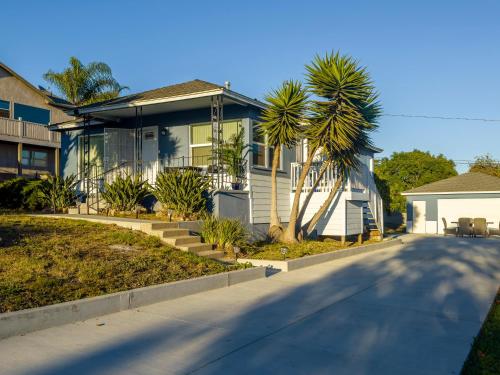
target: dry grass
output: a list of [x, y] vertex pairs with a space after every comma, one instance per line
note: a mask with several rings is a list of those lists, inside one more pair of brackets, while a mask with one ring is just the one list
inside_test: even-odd
[[119, 227], [76, 220], [41, 218], [19, 215], [0, 215], [0, 312], [13, 311], [110, 293], [145, 286], [223, 272], [240, 266], [229, 266], [166, 246], [157, 238]]
[[[253, 246], [246, 248], [244, 253], [244, 257], [256, 259], [277, 260], [283, 260], [283, 256], [279, 250], [284, 246], [288, 247], [288, 251], [286, 255], [286, 259], [291, 259], [300, 258], [305, 256], [319, 254], [347, 248], [359, 246], [357, 242], [351, 242], [347, 241], [344, 245], [340, 241], [332, 240], [326, 240], [322, 241], [304, 241], [300, 243], [285, 245], [278, 243], [258, 243]], [[363, 245], [378, 242], [377, 240], [369, 240], [363, 242]]]

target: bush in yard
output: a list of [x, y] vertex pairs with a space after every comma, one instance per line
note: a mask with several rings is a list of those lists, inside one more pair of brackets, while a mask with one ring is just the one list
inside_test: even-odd
[[248, 232], [245, 226], [237, 219], [220, 219], [210, 216], [203, 220], [201, 235], [205, 242], [216, 244], [219, 249], [224, 250], [229, 253], [232, 253], [235, 245], [236, 246], [244, 244], [248, 238]]
[[195, 170], [190, 169], [182, 171], [176, 169], [164, 172], [158, 174], [153, 194], [163, 206], [163, 210], [171, 209], [175, 212], [176, 216], [180, 216], [184, 220], [197, 218], [207, 210], [209, 181], [206, 176]]
[[23, 190], [30, 180], [20, 177], [15, 178], [11, 179], [0, 183], [0, 207], [3, 208], [14, 209], [22, 207], [24, 198], [23, 194]]
[[74, 204], [76, 200], [76, 191], [75, 187], [77, 182], [75, 175], [70, 175], [65, 178], [58, 176], [49, 176], [46, 180], [42, 181], [37, 188], [41, 198], [47, 205], [51, 207], [53, 212], [62, 211]]
[[49, 206], [49, 202], [45, 198], [43, 192], [42, 194], [42, 189], [46, 181], [42, 180], [31, 180], [24, 186], [22, 190], [22, 194], [23, 198], [22, 207], [29, 210], [41, 210]]
[[150, 193], [147, 181], [142, 180], [139, 175], [133, 178], [129, 175], [124, 176], [118, 175], [112, 183], [105, 183], [102, 193], [102, 197], [107, 203], [111, 210], [122, 212], [135, 211], [139, 205], [140, 206], [142, 202]]

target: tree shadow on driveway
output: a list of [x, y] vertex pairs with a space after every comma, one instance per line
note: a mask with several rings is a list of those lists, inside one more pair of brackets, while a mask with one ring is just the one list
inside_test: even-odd
[[[500, 284], [500, 241], [484, 239], [429, 237], [413, 237], [400, 249], [392, 248], [304, 269], [197, 295], [143, 307], [137, 311], [129, 311], [101, 318], [110, 322], [103, 327], [86, 324], [65, 326], [25, 336], [18, 343], [29, 343], [25, 361], [30, 362], [29, 347], [50, 355], [51, 340], [72, 341], [67, 353], [59, 351], [53, 360], [25, 373], [38, 375], [59, 374], [246, 374], [446, 374], [458, 373]], [[0, 353], [4, 352], [11, 338], [0, 342]]]

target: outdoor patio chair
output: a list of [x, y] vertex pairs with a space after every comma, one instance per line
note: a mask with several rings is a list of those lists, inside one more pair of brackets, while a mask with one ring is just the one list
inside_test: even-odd
[[457, 235], [458, 228], [456, 226], [450, 227], [448, 227], [447, 223], [446, 218], [442, 217], [443, 224], [444, 226], [443, 231], [445, 236], [448, 234]]
[[472, 224], [472, 219], [470, 218], [459, 218], [458, 223], [458, 230], [457, 235], [462, 236], [460, 237], [466, 236], [470, 236], [474, 233], [473, 232], [471, 224]]
[[473, 229], [473, 233], [474, 237], [480, 235], [478, 236], [482, 236], [486, 237], [490, 235], [489, 234], [486, 218], [474, 218], [473, 223], [474, 224]]

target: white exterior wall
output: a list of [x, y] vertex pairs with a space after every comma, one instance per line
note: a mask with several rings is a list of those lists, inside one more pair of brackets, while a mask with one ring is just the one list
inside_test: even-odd
[[[270, 174], [262, 175], [260, 174], [250, 173], [250, 199], [252, 224], [270, 223], [271, 193], [271, 178]], [[277, 176], [278, 200], [278, 214], [282, 222], [288, 222], [290, 213], [290, 179], [287, 177], [283, 177]]]
[[[437, 233], [442, 234], [444, 226], [441, 218], [443, 217], [447, 220], [448, 226], [453, 226], [457, 224], [451, 224], [452, 221], [458, 221], [458, 217], [468, 217], [473, 218], [478, 217], [485, 218], [489, 222], [493, 222], [493, 224], [488, 224], [489, 227], [499, 229], [500, 211], [500, 198], [476, 198], [474, 199], [438, 199], [437, 203], [438, 209]], [[436, 233], [429, 230], [427, 233]]]
[[[318, 235], [328, 235], [341, 236], [346, 234], [346, 198], [347, 192], [342, 192], [341, 195], [335, 198], [326, 213], [319, 221], [316, 227]], [[303, 223], [306, 223], [319, 209], [328, 196], [329, 192], [315, 192], [312, 197], [305, 212]], [[307, 194], [303, 193], [302, 192], [300, 201], [301, 205]], [[290, 202], [293, 202], [294, 195], [290, 193]]]

